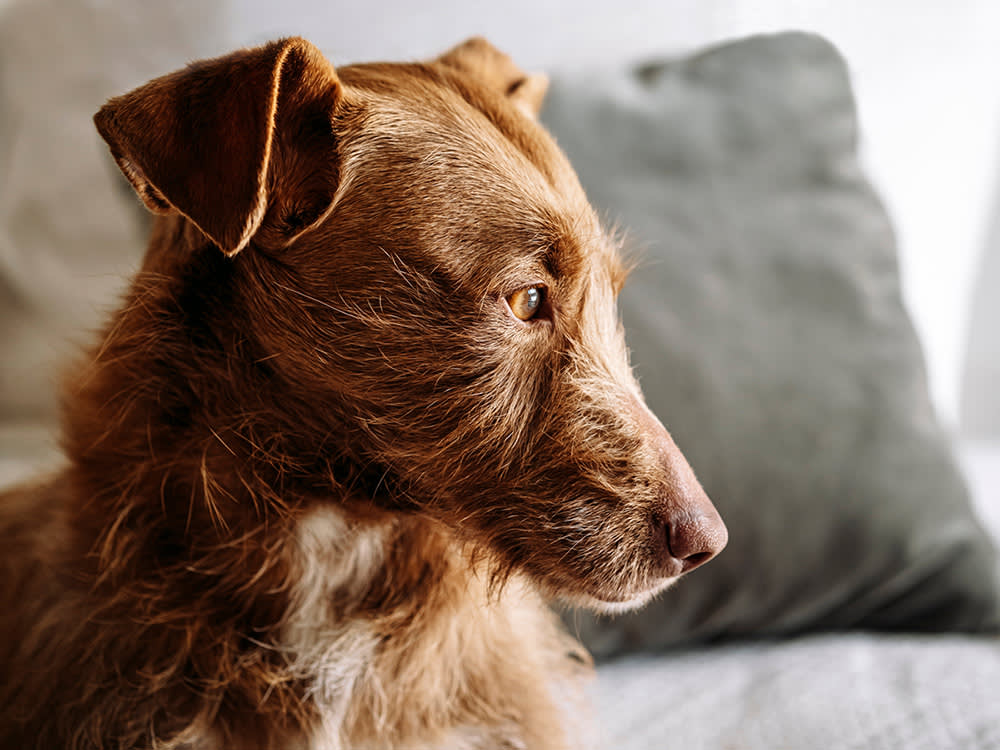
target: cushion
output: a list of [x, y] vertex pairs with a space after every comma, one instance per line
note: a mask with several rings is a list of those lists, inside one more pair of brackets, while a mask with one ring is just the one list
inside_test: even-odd
[[829, 43], [812, 35], [793, 33], [736, 41], [680, 60], [556, 77], [542, 116], [575, 166], [592, 201], [610, 220], [623, 226], [639, 263], [620, 300], [634, 365], [650, 405], [671, 432], [729, 525], [728, 549], [638, 613], [610, 619], [570, 612], [570, 624], [599, 657], [637, 646], [655, 648], [693, 641], [847, 628], [978, 631], [1000, 627], [1000, 602], [995, 549], [971, 510], [967, 491], [929, 399], [921, 349], [902, 303], [892, 227], [857, 161], [857, 119], [845, 63]]

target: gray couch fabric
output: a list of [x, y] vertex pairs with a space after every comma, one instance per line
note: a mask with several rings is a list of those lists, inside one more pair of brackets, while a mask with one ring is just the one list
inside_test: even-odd
[[988, 750], [1000, 749], [1000, 704], [996, 699], [1000, 667], [1000, 643], [994, 640], [956, 636], [923, 637], [842, 635], [812, 636], [791, 642], [706, 648], [660, 657], [632, 657], [601, 667], [593, 692], [600, 710], [601, 747], [620, 750]]
[[858, 166], [855, 111], [845, 63], [827, 42], [803, 33], [737, 41], [676, 62], [559, 77], [553, 83], [543, 117], [577, 169], [591, 200], [624, 228], [640, 262], [621, 297], [621, 307], [634, 362], [649, 403], [671, 431], [730, 527], [729, 549], [637, 614], [604, 620], [573, 612], [570, 621], [597, 655], [724, 637], [785, 634], [820, 629], [978, 630], [996, 628], [1000, 619], [995, 550], [971, 511], [965, 487], [929, 401], [921, 350], [901, 300], [893, 234], [886, 214]]

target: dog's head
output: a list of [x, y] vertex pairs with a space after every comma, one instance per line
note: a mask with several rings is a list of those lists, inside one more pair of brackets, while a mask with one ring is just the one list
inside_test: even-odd
[[625, 276], [614, 240], [603, 230], [565, 157], [535, 119], [546, 85], [544, 77], [526, 75], [486, 42], [475, 38], [429, 63], [357, 65], [335, 70], [308, 41], [289, 39], [191, 66], [110, 101], [94, 118], [122, 170], [152, 211], [183, 216], [188, 228], [232, 258], [231, 304], [258, 367], [266, 367], [277, 398], [309, 406], [316, 451], [378, 474], [377, 487], [368, 488], [383, 506], [430, 514], [491, 554], [501, 571], [524, 570], [552, 594], [606, 610], [638, 603], [723, 549], [727, 531], [679, 450], [646, 404], [630, 370], [615, 300]]

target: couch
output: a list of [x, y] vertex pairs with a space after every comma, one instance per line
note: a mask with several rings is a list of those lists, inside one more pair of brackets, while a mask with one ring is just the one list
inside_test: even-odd
[[[620, 301], [633, 360], [650, 404], [669, 428], [730, 525], [730, 549], [639, 613], [607, 619], [568, 610], [564, 620], [598, 657], [594, 746], [643, 750], [658, 748], [921, 748], [975, 750], [1000, 747], [1000, 420], [993, 383], [1000, 369], [995, 333], [1000, 243], [994, 244], [972, 291], [969, 356], [955, 419], [928, 388], [927, 360], [900, 280], [897, 233], [859, 157], [860, 129], [848, 63], [833, 45], [812, 33], [785, 33], [719, 43], [682, 54], [667, 33], [659, 53], [564, 67], [555, 73], [542, 118], [571, 158], [594, 204], [621, 232], [637, 268]], [[153, 11], [124, 3], [34, 1], [0, 4], [0, 164], [6, 179], [0, 194], [0, 481], [8, 484], [58, 462], [55, 385], [59, 365], [111, 307], [142, 250], [146, 219], [92, 130], [88, 117], [107, 98], [190, 59], [293, 30], [324, 43], [318, 21], [334, 23], [334, 9], [301, 2], [283, 17], [281, 28], [253, 24], [266, 10], [242, 13], [234, 3], [177, 3]]]

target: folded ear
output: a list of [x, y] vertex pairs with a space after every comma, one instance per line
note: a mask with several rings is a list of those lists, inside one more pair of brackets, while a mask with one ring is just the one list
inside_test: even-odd
[[544, 97], [548, 87], [548, 78], [543, 74], [526, 74], [516, 65], [510, 57], [497, 49], [489, 42], [481, 37], [473, 37], [439, 57], [438, 61], [453, 68], [460, 70], [477, 78], [491, 88], [504, 94], [529, 117], [536, 118], [541, 109]]
[[[241, 251], [268, 218], [289, 241], [318, 220], [332, 202], [337, 180], [336, 150], [331, 121], [342, 91], [333, 67], [313, 45], [301, 38], [291, 38], [190, 65], [183, 70], [158, 78], [125, 95], [111, 99], [93, 118], [120, 168], [149, 209], [158, 213], [181, 212], [229, 256]], [[311, 174], [284, 179], [281, 164], [301, 171], [306, 164]], [[279, 185], [287, 185], [294, 195], [280, 193]], [[297, 151], [309, 151], [304, 159]]]

